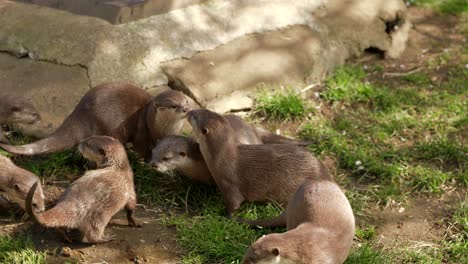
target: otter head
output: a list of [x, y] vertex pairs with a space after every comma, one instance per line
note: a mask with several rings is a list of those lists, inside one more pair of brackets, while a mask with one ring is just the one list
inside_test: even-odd
[[[6, 197], [8, 201], [18, 204], [22, 209], [25, 209], [25, 201], [29, 190], [36, 182], [41, 182], [38, 177], [32, 173], [28, 171], [16, 166], [9, 158], [0, 155], [0, 193], [3, 193]], [[40, 183], [39, 184], [38, 188], [33, 197], [32, 206], [37, 212], [41, 212], [45, 210], [44, 199], [44, 195]]]
[[181, 136], [168, 136], [159, 141], [156, 146], [152, 151], [152, 158], [150, 164], [153, 168], [160, 172], [165, 172], [179, 169], [190, 164], [191, 160], [189, 156], [191, 149], [190, 143], [195, 144], [197, 143], [191, 142], [188, 138]]
[[98, 168], [110, 167], [111, 166], [121, 167], [125, 166], [128, 162], [127, 156], [125, 150], [123, 146], [118, 140], [108, 136], [91, 136], [81, 141], [79, 145], [78, 144], [78, 149], [83, 156], [85, 158], [96, 163]]
[[153, 139], [157, 139], [169, 135], [178, 135], [182, 129], [185, 115], [190, 109], [188, 99], [180, 92], [172, 90], [168, 90], [159, 94], [152, 99], [146, 113], [146, 123]]
[[286, 244], [288, 242], [281, 239], [281, 234], [269, 234], [271, 235], [264, 236], [259, 239], [253, 244], [249, 248], [244, 257], [242, 264], [294, 264], [295, 262], [289, 259], [283, 254], [281, 246]]
[[228, 139], [229, 137], [231, 127], [227, 119], [221, 115], [206, 109], [199, 109], [188, 112], [187, 117], [189, 122], [193, 129], [192, 134], [196, 141], [200, 144], [206, 140], [213, 139], [211, 140], [222, 139]]
[[11, 95], [7, 95], [0, 98], [1, 105], [0, 110], [1, 111], [0, 116], [3, 120], [1, 121], [5, 124], [13, 124], [18, 123], [29, 124], [33, 124], [41, 119], [40, 115], [33, 105], [22, 98]]

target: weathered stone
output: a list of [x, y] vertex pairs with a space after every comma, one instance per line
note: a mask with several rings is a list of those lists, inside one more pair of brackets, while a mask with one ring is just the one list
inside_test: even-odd
[[42, 121], [34, 125], [24, 125], [20, 126], [21, 130], [28, 134], [40, 137], [44, 136], [52, 132], [75, 107], [81, 97], [89, 88], [88, 78], [84, 69], [78, 66], [71, 67], [26, 59], [19, 59], [6, 53], [0, 53], [0, 94], [14, 94], [22, 96], [30, 100], [42, 115]]
[[[322, 47], [322, 42], [319, 34], [313, 31], [308, 26], [295, 26], [284, 30], [267, 32], [263, 34], [253, 34], [239, 38], [214, 50], [200, 53], [194, 56], [189, 60], [177, 60], [162, 64], [164, 70], [171, 80], [170, 85], [178, 88], [192, 95], [198, 103], [219, 112], [224, 112], [228, 110], [250, 107], [252, 101], [248, 98], [249, 92], [260, 84], [273, 85], [287, 84], [292, 85], [304, 85], [304, 78], [312, 72], [322, 75], [327, 68], [322, 68], [322, 64], [314, 62], [327, 47]], [[342, 61], [346, 56], [346, 50], [338, 50], [334, 57], [340, 57]]]
[[173, 10], [182, 8], [191, 5], [198, 4], [207, 0], [71, 0], [15, 0], [20, 2], [31, 3], [38, 5], [54, 8], [71, 12], [76, 14], [83, 15], [92, 16], [106, 20], [111, 23], [116, 24], [125, 23], [154, 15], [166, 13]]
[[[392, 58], [398, 56], [404, 49], [410, 24], [406, 19], [405, 4], [400, 0], [304, 0], [292, 1], [278, 0], [240, 1], [212, 0], [178, 9], [167, 13], [116, 26], [97, 18], [76, 15], [67, 12], [35, 5], [0, 0], [0, 51], [20, 57], [21, 68], [28, 63], [48, 64], [76, 70], [75, 75], [67, 77], [77, 80], [85, 76], [88, 88], [106, 81], [125, 80], [147, 89], [168, 85], [168, 76], [162, 71], [161, 64], [178, 88], [183, 89], [198, 102], [219, 111], [248, 107], [252, 100], [245, 96], [259, 83], [283, 84], [300, 84], [319, 81], [328, 72], [351, 56], [360, 54], [365, 48], [376, 47]], [[67, 115], [60, 108], [50, 107], [44, 114], [62, 119]], [[41, 86], [35, 84], [34, 75], [22, 81], [31, 85], [31, 91]], [[76, 103], [84, 93], [82, 89], [80, 94], [71, 93]], [[60, 96], [56, 90], [49, 90], [47, 94]], [[52, 105], [48, 99], [43, 104]]]
[[328, 1], [329, 5], [321, 6], [314, 15], [315, 20], [306, 26], [293, 26], [281, 30], [243, 36], [213, 50], [199, 53], [188, 59], [175, 60], [161, 64], [170, 81], [170, 85], [189, 94], [203, 106], [219, 112], [250, 107], [252, 100], [249, 96], [258, 84], [266, 84], [273, 88], [282, 85], [293, 85], [306, 86], [307, 84], [321, 81], [325, 75], [350, 57], [361, 53], [366, 49], [372, 47], [397, 57], [403, 50], [410, 24], [401, 22], [404, 27], [392, 34], [387, 27], [387, 22], [403, 19], [404, 6], [396, 0], [383, 2], [349, 1], [345, 4], [341, 1]]

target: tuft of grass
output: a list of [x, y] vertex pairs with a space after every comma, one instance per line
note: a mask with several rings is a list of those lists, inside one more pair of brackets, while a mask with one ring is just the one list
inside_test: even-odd
[[223, 216], [213, 214], [195, 217], [182, 216], [171, 219], [170, 223], [176, 226], [179, 238], [178, 241], [185, 249], [189, 250], [192, 254], [201, 255], [212, 263], [235, 263], [241, 260], [246, 250], [258, 237], [255, 231], [250, 228], [246, 225], [240, 224], [228, 219]]
[[342, 102], [348, 105], [364, 104], [371, 107], [375, 111], [380, 111], [387, 112], [397, 107], [410, 107], [414, 105], [424, 104], [424, 100], [417, 92], [409, 89], [391, 89], [385, 86], [379, 87], [366, 81], [365, 79], [366, 73], [361, 67], [355, 66], [347, 66], [345, 65], [337, 68], [334, 74], [325, 81], [326, 86], [326, 90], [321, 94], [324, 99], [330, 102]]
[[259, 115], [266, 116], [272, 119], [284, 119], [293, 120], [303, 118], [310, 110], [306, 102], [302, 99], [300, 95], [296, 93], [293, 89], [290, 88], [283, 91], [276, 91], [271, 93], [266, 90], [261, 90], [256, 97], [255, 102], [255, 113]]
[[457, 207], [457, 208], [452, 216], [447, 233], [448, 239], [444, 242], [445, 254], [445, 258], [449, 261], [453, 263], [468, 263], [468, 204], [467, 200], [463, 200]]
[[362, 241], [369, 241], [374, 239], [376, 235], [376, 231], [374, 226], [370, 226], [366, 228], [358, 228], [355, 230], [355, 234], [358, 239]]
[[[248, 247], [253, 243], [261, 236], [273, 231], [271, 230], [255, 230], [244, 224], [241, 224], [232, 219], [228, 219], [223, 216], [224, 212], [224, 205], [220, 199], [215, 203], [208, 203], [203, 210], [199, 211], [201, 215], [191, 216], [187, 215], [175, 216], [170, 216], [163, 220], [163, 224], [176, 226], [178, 236], [178, 242], [185, 248], [189, 250], [190, 254], [184, 258], [183, 263], [239, 263], [242, 259]], [[274, 204], [259, 205], [253, 204], [244, 204], [239, 210], [238, 217], [246, 219], [262, 219], [274, 217], [280, 214], [282, 208]], [[275, 229], [279, 232], [287, 231], [283, 228]]]
[[14, 238], [7, 236], [0, 236], [0, 263], [17, 264], [39, 264], [46, 263], [47, 252], [40, 252], [36, 251], [33, 244], [29, 238], [25, 236], [21, 236]]
[[353, 250], [345, 262], [345, 264], [361, 264], [365, 263], [380, 264], [387, 264], [391, 263], [391, 262], [390, 258], [383, 253], [380, 249], [377, 249], [373, 247], [369, 244], [368, 243], [364, 243]]
[[418, 73], [412, 73], [414, 74], [410, 74], [403, 77], [403, 80], [408, 81], [406, 82], [412, 83], [416, 85], [427, 85], [431, 84], [431, 80], [426, 74]]
[[35, 157], [22, 157], [17, 160], [19, 165], [24, 168], [36, 174], [48, 179], [67, 179], [66, 176], [72, 175], [76, 176], [82, 174], [89, 166], [90, 162], [85, 159], [74, 149], [71, 149], [60, 152], [48, 154], [47, 156]]
[[411, 4], [430, 7], [444, 14], [452, 14], [454, 15], [463, 13], [468, 12], [468, 4], [466, 0], [410, 0], [406, 2], [408, 2]]

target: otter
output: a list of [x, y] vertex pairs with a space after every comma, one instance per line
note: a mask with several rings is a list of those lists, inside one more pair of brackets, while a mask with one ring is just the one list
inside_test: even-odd
[[103, 243], [113, 240], [112, 237], [104, 235], [105, 228], [112, 217], [121, 209], [126, 208], [129, 225], [135, 227], [139, 226], [133, 215], [136, 205], [136, 196], [134, 188], [133, 174], [123, 145], [116, 139], [106, 136], [91, 136], [80, 143], [78, 148], [83, 157], [97, 164], [97, 169], [88, 171], [71, 185], [61, 196], [54, 207], [46, 211], [39, 213], [33, 211], [31, 205], [31, 199], [35, 192], [37, 184], [34, 184], [28, 194], [26, 201], [26, 210], [34, 221], [45, 227], [65, 229], [77, 229], [81, 232], [88, 243]]
[[[175, 170], [194, 180], [208, 184], [213, 184], [214, 182], [201, 153], [198, 144], [191, 138], [180, 136], [168, 136], [160, 140], [152, 151], [152, 157], [150, 165], [158, 171], [162, 173]], [[271, 133], [271, 132], [259, 127], [255, 127], [249, 124], [239, 117], [233, 114], [223, 115], [228, 121], [235, 133], [232, 137], [236, 138], [238, 143], [243, 144], [288, 144], [307, 145], [311, 143], [307, 141], [297, 141]]]
[[182, 136], [168, 136], [160, 140], [152, 151], [152, 159], [150, 163], [151, 166], [158, 171], [163, 173], [174, 170], [194, 180], [207, 184], [214, 184], [214, 181], [210, 173], [202, 156], [197, 143], [193, 139]]
[[[39, 178], [34, 174], [17, 166], [8, 158], [0, 154], [0, 194], [6, 197], [0, 200], [4, 207], [8, 204], [7, 202], [18, 204], [23, 210], [24, 208], [25, 202], [28, 192], [35, 182], [39, 182], [40, 182]], [[44, 196], [42, 186], [38, 183], [38, 190], [32, 198], [31, 204], [35, 211], [40, 212], [44, 210]]]
[[[276, 222], [284, 221], [287, 225], [287, 232], [279, 234], [269, 234], [259, 239], [250, 246], [241, 264], [272, 263], [305, 264], [320, 264], [324, 263], [339, 264], [345, 261], [352, 245], [355, 227], [355, 220], [351, 206], [345, 195], [335, 183], [329, 181], [311, 180], [306, 180], [298, 189], [290, 201], [285, 211]], [[262, 221], [252, 222], [261, 225]]]
[[40, 120], [41, 118], [38, 112], [34, 106], [23, 98], [12, 95], [5, 95], [0, 97], [0, 142], [8, 144], [10, 143], [8, 139], [5, 136], [2, 130], [2, 125], [25, 124], [33, 124]]
[[234, 211], [238, 209], [243, 201], [274, 201], [282, 203], [286, 203], [301, 183], [307, 178], [333, 180], [327, 170], [318, 159], [305, 149], [299, 146], [290, 144], [269, 144], [255, 145], [239, 144], [234, 136], [234, 131], [225, 117], [205, 109], [188, 111], [187, 118], [193, 129], [194, 140], [199, 144], [201, 152], [206, 162], [208, 168], [222, 194], [227, 211], [227, 217], [231, 217]]
[[161, 137], [180, 133], [183, 125], [185, 114], [189, 109], [187, 98], [180, 92], [172, 90], [164, 91], [152, 99], [150, 94], [140, 88], [130, 84], [121, 82], [110, 82], [98, 85], [86, 93], [73, 111], [64, 121], [55, 132], [45, 138], [30, 144], [19, 146], [13, 146], [2, 144], [0, 146], [11, 153], [26, 155], [42, 154], [64, 150], [78, 144], [81, 140], [93, 135], [104, 135], [114, 137], [122, 143], [131, 142], [136, 152], [146, 158], [150, 157], [152, 148]]

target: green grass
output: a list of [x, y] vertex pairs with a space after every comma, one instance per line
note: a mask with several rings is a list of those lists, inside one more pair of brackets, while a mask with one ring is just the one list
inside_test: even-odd
[[388, 256], [387, 257], [381, 249], [375, 248], [371, 245], [367, 243], [365, 243], [353, 249], [353, 250], [344, 264], [362, 264], [366, 263], [379, 264], [388, 264], [392, 263]]
[[15, 238], [8, 236], [0, 236], [0, 263], [11, 264], [39, 264], [46, 263], [47, 252], [40, 252], [36, 251], [34, 246], [28, 237], [24, 236], [20, 236]]
[[303, 118], [310, 110], [306, 102], [302, 99], [300, 95], [296, 93], [293, 89], [289, 88], [283, 91], [268, 92], [267, 90], [261, 90], [256, 97], [255, 102], [254, 108], [256, 113], [261, 116], [266, 116], [272, 119], [282, 119], [293, 120]]
[[466, 0], [410, 0], [409, 2], [412, 4], [426, 6], [433, 8], [438, 11], [439, 11], [444, 14], [458, 14], [468, 12], [468, 4]]
[[430, 78], [426, 75], [421, 73], [413, 73], [415, 74], [410, 74], [403, 77], [403, 80], [408, 81], [406, 82], [412, 83], [418, 85], [427, 85], [431, 84], [431, 82]]
[[[327, 78], [320, 101], [331, 112], [330, 116], [323, 116], [318, 113], [312, 114], [306, 102], [291, 90], [260, 94], [256, 101], [255, 114], [272, 119], [301, 120], [303, 123], [298, 133], [302, 138], [319, 140], [308, 148], [318, 156], [331, 155], [337, 158], [337, 181], [343, 186], [357, 218], [356, 243], [346, 263], [465, 263], [467, 248], [467, 203], [460, 203], [449, 222], [449, 233], [443, 241], [427, 246], [385, 249], [378, 243], [379, 227], [370, 225], [365, 222], [372, 217], [369, 213], [370, 208], [387, 206], [395, 202], [404, 203], [414, 195], [423, 195], [436, 198], [447, 190], [462, 189], [468, 186], [468, 149], [464, 142], [468, 120], [466, 116], [468, 93], [466, 83], [468, 72], [463, 65], [448, 65], [448, 75], [440, 84], [432, 83], [426, 74], [413, 74], [396, 78], [397, 85], [381, 84], [377, 82], [368, 83], [368, 73], [359, 66], [345, 66], [338, 68], [335, 74]], [[155, 205], [164, 210], [162, 224], [175, 227], [177, 231], [177, 241], [186, 252], [181, 262], [187, 264], [216, 263], [238, 263], [242, 258], [248, 246], [261, 236], [273, 232], [282, 232], [286, 229], [265, 229], [255, 230], [235, 221], [226, 219], [222, 198], [216, 187], [197, 184], [182, 176], [175, 174], [169, 175], [159, 174], [139, 159], [133, 152], [129, 151], [129, 157], [134, 173], [139, 203]], [[88, 164], [73, 150], [40, 157], [14, 159], [18, 164], [40, 175], [46, 176], [46, 182], [69, 175], [81, 175]], [[15, 263], [14, 258], [45, 258], [45, 254], [36, 252], [27, 239], [0, 237], [0, 259], [5, 263]], [[283, 210], [275, 204], [255, 204], [245, 203], [235, 216], [250, 219], [275, 217]], [[371, 67], [370, 72], [381, 71], [377, 64]], [[12, 249], [5, 249], [8, 244]]]

